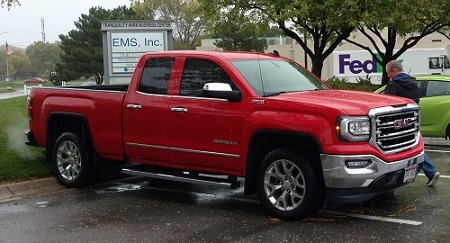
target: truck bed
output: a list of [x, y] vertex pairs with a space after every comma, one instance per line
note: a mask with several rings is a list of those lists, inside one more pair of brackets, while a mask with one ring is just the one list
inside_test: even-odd
[[34, 134], [37, 143], [41, 146], [45, 145], [47, 141], [46, 134], [47, 127], [52, 127], [49, 123], [62, 117], [67, 120], [55, 122], [63, 127], [75, 119], [81, 118], [86, 122], [85, 126], [89, 129], [97, 153], [105, 158], [123, 158], [122, 133], [122, 107], [128, 85], [96, 85], [92, 86], [75, 86], [53, 87], [39, 87], [33, 88], [30, 94], [34, 107], [41, 108], [33, 110], [34, 121], [30, 123], [30, 127]]

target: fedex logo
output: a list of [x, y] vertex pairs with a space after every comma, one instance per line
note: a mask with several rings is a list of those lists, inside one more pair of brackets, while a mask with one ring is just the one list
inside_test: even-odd
[[353, 74], [359, 74], [363, 72], [363, 73], [367, 74], [374, 73], [378, 73], [382, 72], [382, 67], [376, 62], [375, 58], [374, 58], [367, 60], [352, 60], [350, 54], [342, 54], [338, 56], [339, 74], [343, 74], [349, 72]]

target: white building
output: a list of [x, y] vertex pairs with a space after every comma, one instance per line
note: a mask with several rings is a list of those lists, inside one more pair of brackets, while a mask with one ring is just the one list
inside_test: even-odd
[[[279, 38], [275, 37], [267, 38], [268, 44], [267, 53], [271, 53], [275, 50], [279, 52], [281, 56], [287, 57], [295, 61], [309, 69], [311, 68], [311, 61], [308, 56], [305, 63], [305, 52], [295, 40], [289, 37], [280, 37]], [[427, 36], [421, 39], [418, 44], [410, 49], [435, 48], [444, 48], [448, 50], [450, 49], [450, 40], [441, 34], [435, 33]], [[331, 55], [325, 60], [322, 72], [322, 79], [326, 80], [334, 75], [334, 64], [333, 55]], [[217, 39], [201, 39], [201, 46], [197, 47], [197, 50], [219, 50], [214, 44]], [[344, 41], [335, 51], [357, 50], [361, 50], [360, 48], [350, 43]], [[363, 35], [353, 32], [354, 41], [368, 46], [369, 42]], [[400, 48], [405, 39], [401, 37], [398, 37], [396, 48]], [[307, 43], [312, 49], [312, 41], [308, 39]], [[373, 39], [377, 40], [379, 39], [375, 38]], [[383, 46], [380, 43], [379, 46]]]

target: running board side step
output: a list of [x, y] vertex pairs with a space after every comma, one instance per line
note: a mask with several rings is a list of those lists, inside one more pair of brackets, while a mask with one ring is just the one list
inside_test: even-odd
[[130, 175], [140, 176], [158, 179], [189, 183], [194, 184], [208, 185], [213, 186], [232, 189], [237, 189], [240, 185], [240, 183], [235, 176], [228, 176], [227, 178], [223, 178], [224, 176], [211, 175], [207, 174], [200, 174], [191, 172], [173, 171], [168, 171], [164, 170], [160, 171], [156, 171], [145, 169], [145, 170], [140, 166], [136, 166], [138, 169], [132, 167], [128, 168], [123, 168], [122, 173]]

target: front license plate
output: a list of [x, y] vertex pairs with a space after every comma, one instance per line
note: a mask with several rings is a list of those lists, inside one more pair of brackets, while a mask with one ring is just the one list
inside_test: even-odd
[[408, 167], [405, 170], [404, 178], [403, 182], [406, 183], [412, 182], [414, 179], [416, 175], [418, 166], [416, 165]]

